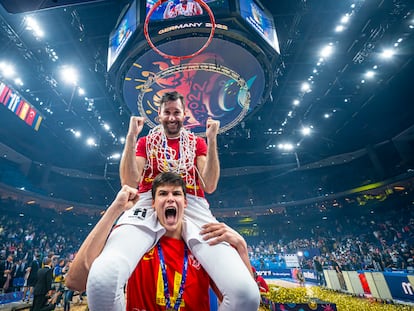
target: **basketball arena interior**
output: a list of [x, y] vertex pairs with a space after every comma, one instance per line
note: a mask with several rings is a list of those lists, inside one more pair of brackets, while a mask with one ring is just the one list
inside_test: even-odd
[[[16, 265], [29, 261], [34, 248], [70, 260], [121, 188], [119, 165], [131, 116], [145, 116], [144, 135], [157, 125], [157, 102], [162, 92], [176, 90], [184, 95], [188, 112], [184, 125], [199, 136], [205, 137], [207, 117], [221, 121], [217, 141], [220, 166], [220, 179], [215, 193], [205, 195], [215, 217], [238, 231], [247, 242], [251, 264], [270, 286], [270, 290], [262, 295], [261, 310], [412, 310], [414, 303], [414, 96], [413, 90], [414, 56], [414, 3], [408, 0], [188, 0], [189, 4], [198, 5], [201, 13], [188, 16], [173, 16], [166, 11], [171, 2], [178, 6], [184, 0], [98, 0], [28, 1], [0, 0], [0, 258], [2, 264], [11, 253]], [[17, 278], [0, 296], [0, 309], [29, 308], [21, 303], [22, 278]], [[213, 297], [210, 310], [218, 310]], [[86, 310], [86, 302], [73, 307]], [[316, 270], [317, 261], [324, 270]]]

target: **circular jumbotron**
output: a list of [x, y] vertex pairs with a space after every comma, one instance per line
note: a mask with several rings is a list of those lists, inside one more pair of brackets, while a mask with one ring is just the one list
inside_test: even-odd
[[145, 9], [140, 8], [142, 12], [146, 12], [142, 31], [133, 33], [125, 49], [119, 48], [114, 53], [114, 64], [109, 73], [115, 75], [116, 84], [115, 89], [128, 107], [132, 115], [139, 115], [145, 117], [147, 125], [152, 128], [158, 124], [158, 115], [159, 101], [165, 92], [177, 91], [184, 96], [186, 108], [184, 126], [198, 135], [205, 135], [207, 119], [210, 117], [220, 121], [220, 134], [236, 126], [248, 115], [267, 100], [274, 84], [274, 68], [279, 55], [277, 38], [273, 23], [268, 14], [257, 5], [246, 0], [195, 0], [185, 3], [178, 0], [147, 0]]
[[143, 29], [144, 35], [150, 47], [155, 51], [161, 56], [170, 59], [177, 59], [182, 60], [192, 58], [198, 55], [204, 51], [208, 46], [211, 42], [214, 36], [216, 26], [215, 21], [214, 14], [210, 8], [204, 1], [200, 0], [193, 0], [202, 6], [207, 12], [209, 16], [210, 20], [211, 27], [210, 34], [207, 40], [201, 48], [197, 51], [193, 53], [187, 55], [179, 56], [168, 54], [158, 49], [152, 41], [149, 32], [149, 23], [152, 15], [156, 10], [159, 6], [168, 1], [169, 0], [159, 0], [153, 5], [148, 13], [147, 13]]
[[[206, 128], [206, 121], [208, 117], [219, 120], [221, 124], [220, 132], [226, 131], [238, 124], [260, 101], [266, 84], [265, 77], [261, 66], [257, 59], [245, 49], [239, 45], [229, 41], [215, 38], [205, 52], [186, 61], [167, 60], [151, 49], [136, 59], [125, 75], [123, 83], [123, 97], [134, 115], [145, 116], [148, 125], [153, 128], [157, 123], [159, 101], [163, 93], [167, 91], [177, 91], [184, 95], [186, 107], [186, 118], [184, 122], [185, 127], [203, 136]], [[185, 51], [202, 42], [203, 38], [197, 37], [179, 39], [161, 44], [162, 48], [167, 51], [178, 49]]]
[[[190, 64], [186, 64], [173, 66], [157, 73], [145, 83], [139, 95], [137, 104], [141, 115], [145, 115], [151, 112], [144, 103], [145, 94], [151, 89], [153, 85], [162, 79], [167, 79], [171, 76], [177, 73], [195, 71], [204, 71], [219, 74], [229, 79], [223, 84], [223, 92], [219, 97], [228, 92], [233, 87], [234, 83], [239, 89], [236, 100], [240, 107], [238, 111], [239, 114], [230, 122], [220, 127], [219, 133], [224, 132], [231, 128], [243, 119], [248, 111], [250, 103], [250, 92], [246, 81], [238, 74], [232, 70], [222, 65], [219, 65], [207, 63], [194, 63]], [[199, 104], [193, 101], [187, 104], [187, 110], [196, 111], [200, 108]], [[155, 127], [157, 124], [148, 118], [148, 122], [151, 127]], [[204, 107], [200, 111], [203, 115], [208, 113], [207, 109]]]

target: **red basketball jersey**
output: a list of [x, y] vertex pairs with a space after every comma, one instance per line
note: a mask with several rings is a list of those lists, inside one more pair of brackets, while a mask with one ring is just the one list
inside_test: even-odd
[[[145, 254], [139, 263], [128, 281], [127, 290], [127, 311], [165, 311], [166, 309], [163, 280], [157, 247], [156, 246]], [[183, 297], [179, 310], [182, 311], [209, 311], [209, 284], [210, 280], [208, 275], [188, 249], [188, 266]], [[165, 261], [168, 280], [168, 286], [171, 299], [171, 307], [173, 307], [180, 287], [183, 269], [184, 257], [184, 242], [179, 240], [166, 237], [162, 237], [160, 241], [163, 255]]]

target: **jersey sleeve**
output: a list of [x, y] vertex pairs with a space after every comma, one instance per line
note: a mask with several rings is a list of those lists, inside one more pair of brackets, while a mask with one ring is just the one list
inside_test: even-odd
[[146, 136], [139, 138], [137, 143], [136, 150], [136, 156], [138, 156], [146, 158]]
[[206, 156], [207, 154], [207, 146], [206, 142], [203, 138], [199, 137], [197, 137], [196, 146], [196, 156]]

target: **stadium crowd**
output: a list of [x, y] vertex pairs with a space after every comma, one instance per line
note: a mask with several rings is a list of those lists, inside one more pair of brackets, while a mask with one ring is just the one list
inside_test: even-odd
[[[301, 269], [315, 269], [315, 259], [319, 261], [325, 269], [334, 269], [338, 266], [343, 270], [369, 270], [384, 271], [388, 269], [414, 272], [414, 217], [412, 191], [391, 195], [383, 200], [375, 200], [366, 204], [356, 201], [339, 209], [332, 206], [324, 211], [327, 216], [325, 221], [315, 221], [305, 215], [310, 211], [303, 207], [289, 210], [283, 215], [276, 216], [282, 220], [267, 229], [262, 228], [267, 234], [253, 237], [245, 236], [250, 248], [250, 258], [256, 269], [286, 268], [285, 254], [299, 254]], [[25, 204], [9, 199], [1, 199], [0, 204], [1, 219], [0, 232], [0, 271], [2, 276], [8, 257], [12, 262], [10, 286], [4, 287], [6, 279], [2, 279], [1, 288], [3, 292], [22, 290], [26, 273], [26, 267], [30, 267], [34, 258], [54, 257], [56, 265], [59, 259], [63, 259], [66, 263], [71, 261], [84, 238], [97, 220], [92, 217], [69, 212], [63, 213], [34, 204]], [[280, 234], [270, 234], [275, 226]]]
[[[324, 213], [324, 220], [314, 223], [306, 215], [306, 210], [298, 214], [285, 223], [279, 238], [275, 239], [246, 238], [250, 249], [250, 257], [253, 264], [260, 269], [283, 268], [285, 254], [299, 254], [300, 266], [306, 269], [314, 269], [314, 257], [317, 256], [325, 269], [333, 269], [337, 263], [345, 271], [360, 270], [371, 270], [380, 271], [403, 270], [414, 273], [414, 215], [412, 194], [395, 194], [387, 200], [374, 202], [369, 206], [361, 206], [360, 202], [352, 205], [343, 206], [340, 210], [332, 208]], [[288, 216], [284, 214], [281, 218]]]

